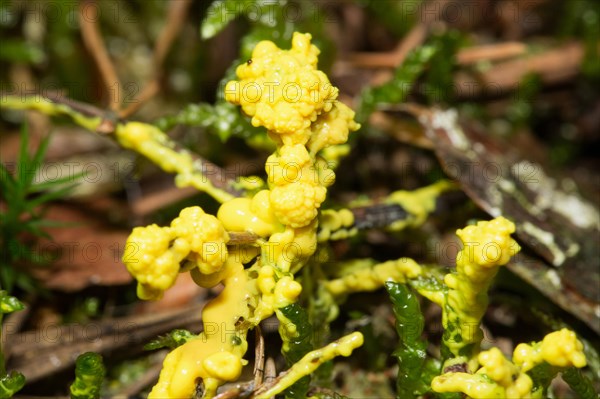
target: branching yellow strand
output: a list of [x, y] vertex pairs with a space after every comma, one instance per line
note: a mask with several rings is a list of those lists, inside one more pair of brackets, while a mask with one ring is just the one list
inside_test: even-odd
[[283, 377], [281, 377], [277, 384], [272, 387], [265, 392], [262, 392], [258, 395], [254, 397], [257, 399], [267, 399], [282, 392], [294, 383], [301, 378], [314, 372], [320, 366], [324, 363], [338, 356], [350, 356], [352, 351], [363, 344], [364, 338], [360, 332], [354, 332], [320, 349], [312, 351], [307, 354], [299, 361], [292, 366]]

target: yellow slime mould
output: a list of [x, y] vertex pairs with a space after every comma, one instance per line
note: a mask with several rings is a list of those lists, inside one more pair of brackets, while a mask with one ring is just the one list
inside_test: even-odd
[[[118, 122], [115, 128], [115, 137], [121, 146], [132, 150], [146, 157], [165, 171], [177, 173], [176, 184], [181, 187], [186, 186], [192, 186], [208, 194], [221, 203], [232, 198], [231, 194], [214, 186], [211, 182], [202, 172], [202, 165], [197, 165], [188, 151], [179, 149], [175, 150], [175, 145], [164, 132], [152, 125], [139, 122], [128, 122], [124, 123]], [[97, 132], [103, 121], [101, 117], [92, 117], [79, 112], [68, 105], [55, 102], [39, 96], [12, 96], [2, 96], [2, 106], [14, 109], [35, 109], [47, 115], [66, 115], [72, 118], [75, 123], [91, 131]]]
[[513, 358], [514, 363], [520, 366], [524, 371], [528, 371], [532, 369], [537, 365], [545, 362], [553, 366], [562, 367], [569, 367], [571, 366], [579, 368], [585, 367], [587, 363], [585, 355], [583, 352], [583, 344], [577, 338], [575, 333], [567, 329], [560, 330], [546, 335], [542, 341], [531, 345], [522, 343], [517, 346], [514, 351]]
[[563, 329], [547, 335], [542, 341], [531, 345], [525, 344], [519, 344], [513, 354], [513, 362], [508, 361], [497, 347], [478, 354], [478, 361], [481, 366], [474, 374], [459, 372], [454, 373], [450, 372], [434, 378], [431, 385], [432, 389], [437, 392], [462, 392], [474, 399], [503, 398], [529, 398], [534, 399], [543, 397], [545, 390], [534, 386], [532, 379], [527, 373], [536, 366], [545, 362], [552, 366], [563, 368], [570, 367], [582, 368], [586, 366], [586, 359], [583, 351], [583, 345], [576, 337], [575, 333], [567, 329]]
[[190, 207], [182, 210], [178, 218], [173, 220], [170, 227], [160, 227], [154, 224], [146, 227], [136, 227], [127, 240], [123, 260], [129, 271], [138, 282], [138, 296], [142, 299], [158, 299], [162, 297], [162, 293], [173, 285], [181, 268], [181, 263], [186, 260], [205, 274], [215, 273], [220, 270], [227, 256], [227, 249], [226, 244], [229, 239], [228, 235], [219, 222], [214, 216], [205, 214], [200, 207]]
[[37, 110], [44, 114], [49, 116], [66, 115], [70, 116], [77, 124], [91, 131], [96, 131], [102, 122], [102, 117], [92, 117], [78, 112], [66, 105], [51, 101], [39, 95], [23, 96], [24, 95], [16, 96], [3, 94], [0, 99], [3, 107], [14, 109], [19, 109], [26, 110], [30, 109]]
[[291, 275], [281, 277], [277, 280], [277, 272], [275, 268], [268, 265], [261, 267], [258, 272], [257, 283], [261, 295], [261, 299], [254, 312], [254, 317], [253, 321], [257, 323], [273, 314], [275, 310], [289, 305], [295, 303], [302, 290], [302, 286], [298, 282], [294, 281]]
[[217, 217], [223, 224], [227, 231], [246, 231], [251, 232], [261, 237], [269, 237], [277, 231], [281, 231], [283, 227], [275, 216], [270, 203], [270, 190], [262, 190], [256, 194], [253, 198], [237, 198], [223, 204], [219, 209]]
[[245, 113], [252, 117], [252, 123], [256, 126], [264, 126], [278, 148], [268, 159], [265, 166], [268, 179], [269, 190], [260, 193], [263, 215], [251, 209], [255, 200], [234, 200], [224, 204], [219, 211], [218, 217], [228, 227], [252, 231], [261, 236], [270, 239], [264, 244], [267, 248], [263, 262], [273, 264], [283, 273], [302, 266], [302, 261], [316, 251], [316, 220], [321, 204], [325, 200], [328, 186], [335, 182], [335, 174], [328, 166], [326, 161], [316, 156], [319, 151], [333, 145], [341, 145], [346, 141], [350, 132], [358, 129], [359, 125], [353, 120], [354, 112], [337, 100], [338, 89], [332, 86], [324, 73], [317, 69], [318, 49], [310, 43], [312, 35], [295, 32], [293, 36], [291, 50], [281, 50], [271, 41], [263, 41], [257, 44], [250, 61], [239, 66], [236, 71], [239, 81], [231, 81], [225, 87], [225, 97], [227, 101], [240, 105]]
[[341, 144], [339, 145], [334, 145], [323, 149], [320, 154], [326, 161], [329, 167], [333, 170], [337, 169], [342, 159], [348, 155], [351, 150], [351, 146], [348, 144]]
[[460, 373], [449, 373], [434, 378], [431, 385], [433, 390], [440, 393], [451, 392], [461, 392], [465, 394], [470, 398], [475, 399], [519, 399], [523, 398], [532, 399], [541, 398], [541, 396], [532, 396], [531, 392], [527, 391], [524, 396], [518, 396], [518, 391], [525, 389], [531, 384], [531, 380], [527, 375], [522, 374], [521, 380], [515, 381], [515, 385], [520, 387], [512, 389], [510, 391], [495, 383], [488, 377], [482, 374], [471, 374], [459, 372]]
[[310, 43], [311, 35], [296, 32], [293, 36], [291, 50], [280, 50], [272, 41], [260, 41], [253, 51], [251, 60], [235, 69], [240, 81], [230, 81], [225, 88], [225, 99], [234, 104], [240, 105], [245, 113], [252, 117], [253, 126], [263, 126], [267, 128], [271, 136], [278, 135], [285, 144], [306, 144], [311, 135], [310, 127], [321, 112], [330, 112], [339, 90], [332, 86], [325, 74], [317, 68], [317, 57], [320, 51]]
[[328, 281], [325, 285], [332, 294], [337, 296], [355, 292], [373, 291], [382, 287], [386, 281], [391, 281], [403, 283], [408, 279], [418, 277], [421, 273], [421, 267], [413, 260], [409, 258], [401, 258], [397, 260], [389, 261], [365, 268], [352, 271], [340, 278]]
[[322, 181], [320, 170], [316, 166], [316, 159], [311, 157], [305, 146], [299, 145], [282, 146], [277, 153], [270, 156], [267, 161], [266, 166], [271, 193], [270, 198], [272, 208], [277, 218], [282, 224], [297, 228], [306, 226], [317, 217], [319, 207], [326, 197], [327, 188], [334, 180]]
[[405, 219], [397, 221], [388, 226], [388, 230], [397, 231], [410, 227], [416, 227], [422, 225], [430, 214], [436, 209], [436, 201], [440, 194], [456, 188], [455, 184], [446, 180], [442, 180], [431, 185], [416, 190], [410, 191], [399, 190], [392, 193], [388, 196], [384, 202], [388, 204], [398, 204], [408, 212], [409, 216]]
[[151, 125], [139, 122], [129, 122], [125, 124], [118, 124], [115, 131], [116, 138], [123, 147], [131, 149], [145, 156], [166, 172], [177, 173], [175, 181], [178, 187], [192, 186], [210, 195], [221, 203], [233, 198], [233, 196], [225, 191], [216, 188], [206, 176], [202, 174], [202, 168], [195, 164], [191, 154], [184, 150], [175, 150], [167, 135], [157, 128]]
[[540, 397], [541, 391], [532, 396], [533, 383], [530, 377], [519, 369], [516, 365], [507, 360], [498, 348], [492, 348], [491, 350], [480, 353], [478, 359], [482, 366], [475, 374], [463, 373], [464, 372], [448, 373], [434, 378], [431, 385], [433, 390], [437, 392], [462, 392], [474, 399], [489, 399], [496, 398], [500, 399], [511, 398], [515, 399]]
[[203, 332], [195, 339], [177, 348], [167, 355], [158, 382], [151, 391], [149, 398], [191, 398], [195, 392], [197, 380], [201, 379], [205, 397], [209, 398], [215, 395], [217, 388], [225, 382], [234, 381], [240, 376], [242, 365], [247, 362], [242, 358], [247, 349], [246, 330], [238, 328], [239, 324], [251, 318], [250, 307], [255, 305], [256, 293], [255, 280], [249, 280], [243, 265], [229, 257], [222, 272], [224, 289], [217, 298], [208, 303], [202, 312]]
[[319, 224], [320, 230], [318, 236], [318, 242], [325, 242], [331, 240], [344, 239], [356, 233], [358, 230], [352, 227], [354, 223], [354, 214], [349, 209], [329, 210], [331, 209], [322, 211], [319, 217]]
[[320, 115], [311, 127], [312, 132], [318, 132], [318, 134], [312, 134], [309, 142], [307, 146], [310, 150], [312, 155], [316, 155], [319, 151], [325, 148], [346, 143], [349, 133], [358, 129], [360, 125], [354, 121], [355, 112], [347, 106], [339, 101], [335, 101], [331, 110]]
[[499, 217], [489, 222], [483, 221], [456, 232], [463, 244], [463, 248], [457, 255], [457, 269], [455, 273], [447, 274], [444, 280], [449, 289], [443, 308], [443, 325], [445, 329], [444, 342], [452, 357], [470, 361], [471, 370], [476, 364], [475, 358], [482, 335], [479, 325], [488, 305], [487, 291], [500, 266], [505, 264], [521, 249], [518, 245], [509, 235], [515, 231], [515, 225], [504, 217]]
[[[159, 130], [143, 124], [129, 123], [118, 128], [117, 135], [122, 144], [147, 156], [166, 170], [178, 172], [177, 182], [202, 188], [223, 201], [216, 218], [207, 215], [198, 207], [185, 209], [168, 227], [161, 228], [155, 225], [135, 229], [130, 238], [124, 259], [130, 271], [140, 284], [140, 298], [157, 298], [174, 283], [177, 273], [189, 270], [195, 282], [204, 288], [224, 284], [222, 293], [207, 305], [202, 313], [204, 329], [200, 335], [171, 352], [166, 358], [158, 381], [149, 398], [191, 398], [200, 383], [204, 399], [213, 398], [219, 386], [240, 376], [247, 347], [246, 335], [248, 330], [275, 313], [283, 320], [280, 309], [296, 302], [303, 288], [292, 276], [316, 250], [319, 209], [326, 196], [328, 186], [335, 182], [335, 173], [317, 153], [331, 146], [345, 143], [350, 132], [359, 128], [352, 110], [335, 100], [339, 90], [331, 86], [325, 74], [316, 68], [318, 49], [310, 43], [311, 35], [295, 33], [291, 50], [281, 50], [269, 41], [260, 42], [254, 50], [252, 60], [236, 69], [239, 80], [226, 85], [226, 100], [242, 106], [243, 111], [252, 117], [252, 124], [268, 128], [268, 136], [276, 143], [276, 151], [269, 157], [265, 166], [268, 188], [257, 192], [250, 198], [232, 198], [215, 191], [197, 172], [189, 153], [171, 151], [166, 137]], [[277, 386], [283, 389], [325, 361], [341, 354], [346, 356], [362, 342], [362, 335], [356, 333], [311, 354], [294, 366]], [[257, 234], [259, 248], [250, 246], [227, 249], [228, 236], [226, 231], [243, 231]], [[340, 211], [336, 216], [341, 227], [353, 222], [350, 211]], [[243, 266], [255, 257], [256, 261], [249, 269]], [[265, 186], [257, 183], [252, 190]]]
[[261, 392], [254, 396], [257, 399], [268, 399], [282, 392], [287, 388], [303, 377], [312, 373], [322, 364], [340, 355], [349, 357], [353, 350], [362, 345], [364, 340], [363, 335], [359, 332], [354, 332], [320, 349], [312, 351], [305, 355], [301, 360], [294, 364], [276, 384], [265, 392]]

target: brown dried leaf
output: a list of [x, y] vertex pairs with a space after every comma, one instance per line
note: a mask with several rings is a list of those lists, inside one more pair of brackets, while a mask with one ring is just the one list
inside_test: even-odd
[[68, 223], [65, 227], [47, 229], [53, 241], [42, 240], [35, 249], [41, 254], [51, 252], [57, 254], [57, 259], [48, 266], [34, 269], [34, 275], [44, 283], [48, 288], [66, 291], [77, 291], [91, 285], [117, 285], [129, 283], [132, 279], [121, 260], [122, 254], [129, 231], [115, 229], [106, 222], [106, 214], [95, 215], [89, 208], [85, 210], [77, 207], [58, 204], [52, 204], [46, 214], [46, 218], [50, 220]]

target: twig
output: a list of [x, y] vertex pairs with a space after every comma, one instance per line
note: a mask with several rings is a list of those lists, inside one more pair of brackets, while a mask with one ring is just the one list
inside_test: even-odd
[[182, 30], [185, 20], [187, 16], [187, 12], [192, 2], [191, 0], [179, 0], [169, 3], [169, 10], [166, 22], [155, 44], [153, 58], [154, 69], [152, 78], [147, 83], [133, 102], [118, 114], [120, 117], [125, 118], [133, 114], [144, 104], [155, 95], [157, 94], [160, 88], [160, 78], [162, 74], [164, 61], [174, 41]]
[[198, 193], [194, 187], [185, 187], [181, 188], [177, 187], [173, 184], [155, 192], [143, 195], [141, 198], [132, 201], [131, 209], [135, 215], [142, 216], [148, 215], [157, 210], [163, 208], [167, 205], [190, 197]]
[[[268, 357], [265, 366], [265, 377], [264, 381], [267, 385], [268, 384], [275, 381], [276, 379], [277, 374], [276, 370], [275, 361], [273, 357]], [[273, 399], [276, 397], [272, 397], [268, 399]]]
[[86, 103], [79, 102], [66, 97], [62, 91], [58, 91], [56, 92], [45, 92], [43, 96], [47, 99], [57, 104], [63, 104], [67, 106], [77, 112], [85, 116], [90, 117], [98, 117], [103, 118], [106, 116], [107, 112], [93, 105]]
[[432, 1], [424, 2], [420, 5], [418, 15], [425, 16], [419, 23], [415, 25], [393, 51], [382, 53], [356, 53], [350, 56], [350, 62], [358, 67], [373, 68], [381, 67], [394, 68], [402, 64], [407, 55], [414, 49], [422, 44], [427, 37], [432, 26], [439, 21], [442, 14], [450, 0], [434, 0]]
[[255, 329], [256, 342], [255, 349], [254, 382], [254, 386], [258, 386], [262, 383], [264, 372], [265, 353], [264, 352], [264, 338], [261, 331], [260, 326], [257, 325]]
[[78, 354], [88, 351], [106, 353], [144, 343], [152, 338], [175, 328], [186, 328], [194, 330], [199, 330], [201, 326], [201, 310], [204, 305], [193, 305], [176, 311], [151, 315], [135, 316], [103, 320], [82, 325], [73, 324], [10, 335], [6, 337], [7, 347], [11, 349], [12, 358], [9, 364], [11, 368], [22, 370], [28, 381], [34, 381], [72, 366]]
[[285, 377], [286, 377], [290, 370], [282, 372], [277, 376], [273, 378], [274, 365], [274, 361], [270, 356], [267, 360], [267, 364], [271, 370], [269, 378], [265, 378], [264, 384], [255, 387], [250, 398], [255, 398], [260, 395], [268, 391], [275, 386]]
[[484, 94], [498, 95], [517, 88], [526, 74], [533, 73], [539, 74], [543, 84], [554, 84], [571, 79], [579, 73], [584, 56], [584, 48], [581, 43], [573, 42], [557, 48], [552, 49], [540, 54], [496, 64], [491, 68], [480, 75], [474, 77], [463, 74], [455, 76], [455, 84], [458, 96], [462, 98], [469, 98]]
[[318, 387], [313, 387], [308, 390], [307, 396], [311, 397], [319, 394], [323, 395], [327, 397], [336, 398], [342, 397], [340, 394], [328, 388]]
[[234, 388], [228, 390], [217, 395], [212, 399], [232, 399], [247, 398], [251, 395], [254, 390], [254, 381], [249, 381], [251, 382], [247, 382], [239, 384]]
[[[498, 60], [522, 56], [522, 57], [494, 64], [491, 68], [477, 75], [461, 71], [455, 75], [454, 84], [457, 96], [461, 98], [470, 98], [479, 96], [483, 94], [498, 95], [517, 89], [524, 76], [530, 73], [539, 74], [543, 83], [548, 85], [563, 82], [573, 78], [579, 73], [584, 56], [584, 46], [576, 41], [535, 55], [527, 56], [525, 46], [518, 43], [506, 43], [495, 45], [473, 47], [461, 50], [457, 53], [457, 59], [460, 64], [466, 65], [483, 60]], [[371, 68], [393, 68], [397, 66], [396, 60], [390, 52], [382, 54], [362, 54], [352, 57], [351, 61], [355, 66]]]
[[183, 27], [183, 23], [187, 16], [187, 11], [193, 2], [190, 0], [180, 0], [175, 2], [171, 2], [166, 24], [161, 33], [155, 45], [154, 52], [154, 64], [159, 70], [174, 40], [178, 35]]
[[459, 65], [467, 65], [482, 61], [496, 61], [504, 59], [513, 58], [527, 54], [527, 46], [520, 42], [503, 42], [503, 43], [475, 46], [462, 49], [457, 53], [456, 58]]
[[158, 79], [151, 79], [144, 87], [138, 96], [134, 98], [126, 108], [119, 112], [119, 117], [125, 118], [135, 113], [139, 109], [148, 101], [153, 97], [159, 92], [160, 86]]
[[268, 357], [265, 364], [265, 376], [264, 381], [267, 382], [274, 380], [276, 377], [276, 368], [274, 359], [272, 357]]
[[[14, 95], [0, 95], [0, 104], [6, 108], [17, 109], [33, 109], [49, 115], [66, 115], [72, 118], [75, 123], [93, 132], [106, 134], [115, 132], [120, 123], [113, 113], [107, 113], [91, 105], [79, 103], [67, 98], [50, 98], [41, 94], [24, 96]], [[191, 173], [195, 175], [201, 175], [201, 179], [211, 183], [216, 188], [229, 196], [237, 197], [242, 195], [243, 191], [237, 188], [234, 181], [230, 177], [230, 173], [211, 162], [181, 147], [178, 143], [174, 142], [165, 134], [152, 126], [147, 126], [162, 136], [159, 144], [167, 150], [188, 154], [193, 160], [193, 169]], [[116, 139], [115, 135], [111, 136]]]
[[355, 53], [350, 56], [349, 60], [355, 67], [372, 68], [386, 67], [393, 68], [401, 65], [408, 54], [415, 48], [422, 44], [427, 36], [428, 28], [426, 24], [418, 24], [412, 28], [410, 32], [406, 36], [397, 46], [393, 51], [382, 53]]
[[[394, 50], [390, 52], [378, 53], [355, 53], [350, 56], [349, 60], [355, 67], [368, 68], [394, 68], [401, 64], [408, 52], [421, 44], [425, 36], [419, 43], [418, 38], [419, 30], [415, 29], [422, 25], [417, 25], [400, 45]], [[505, 42], [503, 43], [475, 46], [461, 49], [457, 52], [456, 58], [459, 65], [469, 65], [481, 61], [496, 61], [521, 56], [527, 54], [527, 46], [519, 42]], [[414, 37], [411, 40], [411, 33]]]
[[80, 3], [79, 14], [79, 21], [83, 40], [88, 50], [98, 66], [104, 84], [109, 96], [109, 108], [114, 111], [119, 111], [121, 103], [121, 84], [119, 79], [104, 43], [101, 33], [97, 24], [98, 18], [88, 18], [85, 14], [90, 5], [94, 4], [93, 0], [85, 0]]

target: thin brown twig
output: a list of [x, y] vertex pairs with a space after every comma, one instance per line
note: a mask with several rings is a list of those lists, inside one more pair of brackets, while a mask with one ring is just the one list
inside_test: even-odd
[[138, 216], [145, 216], [176, 202], [190, 197], [197, 194], [199, 192], [193, 187], [177, 187], [172, 183], [167, 187], [163, 187], [155, 192], [147, 193], [132, 202], [130, 206], [134, 214]]
[[585, 51], [582, 43], [572, 42], [556, 48], [551, 49], [542, 53], [526, 57], [499, 63], [475, 77], [464, 74], [458, 74], [455, 78], [456, 93], [461, 99], [486, 94], [499, 95], [518, 88], [525, 76], [530, 73], [538, 74], [544, 84], [554, 84], [572, 79], [580, 72], [580, 67], [583, 61]]
[[274, 357], [268, 357], [265, 364], [265, 376], [264, 381], [267, 382], [272, 380], [275, 379], [276, 375], [276, 369], [275, 362], [273, 358]]
[[64, 91], [55, 91], [51, 92], [45, 92], [42, 94], [31, 93], [31, 95], [36, 96], [41, 96], [57, 104], [62, 104], [67, 106], [77, 112], [85, 116], [92, 117], [98, 117], [103, 118], [107, 116], [107, 112], [91, 104], [85, 103], [70, 99], [64, 95]]
[[[458, 52], [457, 59], [463, 66], [484, 60], [506, 60], [495, 63], [492, 67], [483, 72], [475, 74], [461, 70], [456, 73], [454, 80], [455, 94], [460, 98], [470, 98], [482, 95], [501, 95], [518, 88], [524, 76], [530, 73], [539, 74], [543, 84], [550, 85], [566, 81], [578, 75], [584, 56], [585, 50], [582, 43], [576, 42], [571, 42], [534, 55], [527, 55], [525, 46], [517, 43], [471, 47]], [[351, 58], [351, 62], [356, 66], [371, 68], [392, 68], [397, 66], [391, 53], [383, 54], [363, 54], [358, 57]]]
[[127, 107], [119, 112], [119, 117], [125, 118], [133, 114], [158, 93], [160, 89], [160, 84], [157, 78], [154, 78], [146, 84], [143, 88], [139, 95], [132, 100]]
[[490, 62], [519, 57], [527, 53], [527, 45], [520, 42], [505, 42], [503, 43], [489, 44], [469, 47], [462, 49], [457, 53], [456, 58], [457, 63], [461, 65], [467, 65], [476, 63], [480, 61], [486, 61]]
[[99, 28], [97, 22], [99, 18], [89, 18], [86, 14], [87, 10], [97, 8], [89, 6], [95, 3], [93, 0], [85, 0], [80, 3], [79, 12], [79, 22], [83, 40], [87, 48], [97, 65], [101, 75], [104, 84], [109, 96], [109, 108], [115, 112], [119, 110], [121, 105], [121, 84], [107, 50]]
[[[474, 46], [462, 49], [457, 52], [456, 58], [458, 65], [469, 65], [481, 61], [497, 61], [524, 56], [527, 52], [527, 46], [519, 42], [507, 42], [503, 43]], [[401, 64], [408, 52], [422, 43], [417, 40], [417, 36], [418, 30], [414, 34], [414, 38], [409, 41], [409, 35], [401, 44], [407, 43], [402, 51], [396, 49], [390, 52], [378, 53], [355, 53], [350, 56], [349, 61], [356, 67], [377, 69], [378, 68], [394, 68]], [[414, 40], [414, 44], [410, 42]]]
[[[278, 384], [281, 379], [287, 375], [289, 371], [285, 371], [280, 373], [277, 377], [273, 378], [266, 378], [263, 384], [255, 388], [250, 398], [254, 398], [268, 391], [273, 387]], [[274, 362], [272, 358], [268, 358], [274, 366]]]
[[120, 112], [119, 116], [125, 118], [134, 113], [144, 104], [158, 93], [160, 89], [160, 78], [162, 74], [164, 61], [172, 45], [184, 26], [184, 22], [187, 16], [187, 12], [192, 2], [191, 0], [177, 0], [179, 1], [170, 2], [167, 20], [155, 44], [153, 56], [153, 61], [154, 69], [152, 78], [146, 84], [137, 97], [125, 109]]
[[187, 12], [192, 3], [192, 0], [179, 0], [170, 3], [169, 13], [168, 11], [167, 21], [159, 37], [156, 42], [154, 49], [154, 66], [159, 70], [175, 39], [176, 39], [184, 25], [184, 22], [187, 16]]
[[248, 381], [250, 382], [241, 383], [233, 388], [219, 394], [212, 399], [229, 399], [248, 398], [250, 394], [254, 391], [254, 381]]
[[41, 330], [29, 331], [17, 334], [11, 334], [5, 338], [12, 355], [9, 367], [22, 370], [28, 381], [35, 381], [69, 367], [73, 365], [77, 354], [89, 351], [108, 353], [131, 347], [133, 343], [146, 342], [152, 338], [175, 328], [187, 328], [193, 330], [199, 330], [202, 324], [200, 311], [204, 305], [202, 304], [157, 314], [125, 317], [101, 320], [83, 325], [66, 325], [57, 327], [54, 331], [56, 339], [38, 339], [46, 335], [47, 331]]
[[284, 371], [276, 377], [275, 363], [273, 357], [268, 357], [265, 364], [265, 377], [264, 381], [261, 385], [257, 385], [252, 382], [241, 384], [234, 388], [220, 394], [213, 399], [225, 399], [254, 398], [258, 395], [267, 391], [279, 382], [288, 372]]
[[431, 0], [433, 1], [423, 2], [419, 7], [419, 14], [425, 16], [422, 20], [412, 28], [400, 43], [396, 47], [393, 51], [384, 53], [359, 53], [355, 54], [350, 57], [351, 62], [356, 66], [369, 68], [385, 66], [390, 68], [394, 68], [402, 64], [405, 59], [410, 52], [417, 47], [423, 44], [433, 26], [440, 21], [441, 16], [450, 0]]
[[422, 44], [427, 36], [428, 28], [426, 24], [418, 24], [412, 28], [410, 32], [406, 36], [393, 51], [381, 53], [355, 53], [350, 56], [349, 60], [355, 67], [370, 68], [375, 68], [386, 67], [393, 68], [401, 65], [408, 54], [415, 48]]
[[262, 383], [264, 374], [264, 370], [265, 356], [264, 349], [265, 345], [264, 340], [260, 326], [257, 325], [255, 329], [256, 342], [255, 347], [255, 353], [254, 376], [254, 386], [258, 386]]

